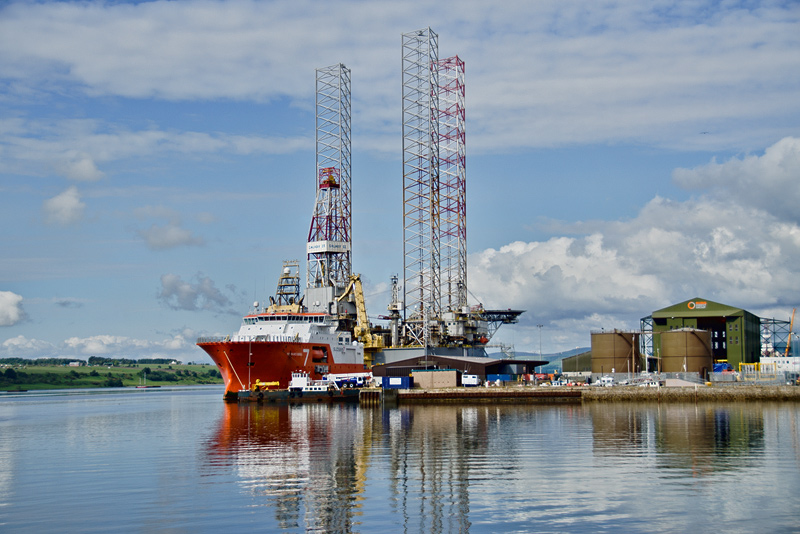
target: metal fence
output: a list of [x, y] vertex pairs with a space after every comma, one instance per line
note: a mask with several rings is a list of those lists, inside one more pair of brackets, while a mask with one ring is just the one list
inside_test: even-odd
[[749, 370], [746, 372], [735, 372], [713, 373], [709, 374], [709, 381], [716, 385], [798, 385], [799, 374], [795, 372]]

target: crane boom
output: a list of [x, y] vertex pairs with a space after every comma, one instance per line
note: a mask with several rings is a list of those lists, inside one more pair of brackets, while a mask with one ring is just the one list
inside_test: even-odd
[[363, 344], [366, 352], [371, 353], [384, 348], [383, 336], [371, 333], [371, 330], [364, 297], [360, 274], [351, 274], [349, 282], [343, 293], [337, 299], [339, 302], [345, 298], [351, 293], [353, 293], [356, 310], [356, 325], [353, 330], [354, 337]]
[[792, 314], [791, 320], [790, 322], [789, 333], [786, 346], [785, 353], [785, 357], [788, 357], [790, 352], [791, 337], [793, 328], [793, 324], [796, 310], [796, 308], [794, 308]]

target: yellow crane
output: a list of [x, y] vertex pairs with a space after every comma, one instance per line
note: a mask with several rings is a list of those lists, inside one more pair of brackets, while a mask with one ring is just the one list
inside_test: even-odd
[[342, 301], [351, 293], [353, 294], [356, 311], [356, 325], [353, 333], [355, 338], [364, 345], [365, 353], [365, 363], [371, 364], [372, 354], [385, 347], [382, 335], [372, 334], [366, 308], [362, 285], [359, 274], [354, 274], [350, 276], [350, 280], [348, 285], [341, 296], [337, 297], [337, 301]]
[[794, 318], [795, 316], [796, 308], [794, 308], [792, 314], [791, 320], [790, 322], [789, 333], [786, 346], [785, 353], [785, 357], [789, 358], [788, 357], [790, 352], [790, 346], [793, 327]]

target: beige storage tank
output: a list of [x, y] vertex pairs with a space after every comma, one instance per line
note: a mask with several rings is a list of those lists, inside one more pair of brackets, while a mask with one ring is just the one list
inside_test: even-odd
[[713, 370], [713, 359], [711, 345], [711, 332], [706, 330], [686, 329], [666, 331], [661, 333], [661, 360], [660, 364], [662, 372], [678, 373], [683, 372], [704, 374]]
[[614, 331], [612, 332], [595, 332], [591, 334], [591, 363], [592, 373], [600, 374], [613, 373], [638, 373], [641, 369], [641, 361], [639, 347], [639, 332], [628, 332]]

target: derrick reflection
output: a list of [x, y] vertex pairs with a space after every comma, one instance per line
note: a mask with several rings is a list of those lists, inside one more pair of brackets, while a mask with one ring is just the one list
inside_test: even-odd
[[[498, 415], [493, 408], [455, 407], [451, 406], [384, 409], [352, 406], [305, 405], [289, 406], [227, 404], [217, 430], [207, 443], [206, 464], [218, 472], [220, 467], [234, 471], [241, 486], [256, 499], [254, 504], [269, 507], [281, 529], [303, 529], [307, 531], [348, 532], [363, 530], [365, 491], [385, 491], [394, 519], [385, 526], [391, 530], [439, 532], [469, 531], [470, 488], [470, 469], [486, 470], [487, 462], [487, 428], [496, 426]], [[381, 519], [370, 518], [370, 527]]]
[[359, 413], [356, 407], [319, 405], [281, 406], [240, 405], [231, 403], [226, 405], [216, 434], [208, 442], [207, 460], [211, 466], [230, 466], [236, 470], [241, 485], [251, 494], [266, 500], [260, 504], [273, 507], [276, 521], [281, 529], [303, 528], [308, 531], [351, 532], [360, 508], [360, 496], [364, 491], [366, 461]]

